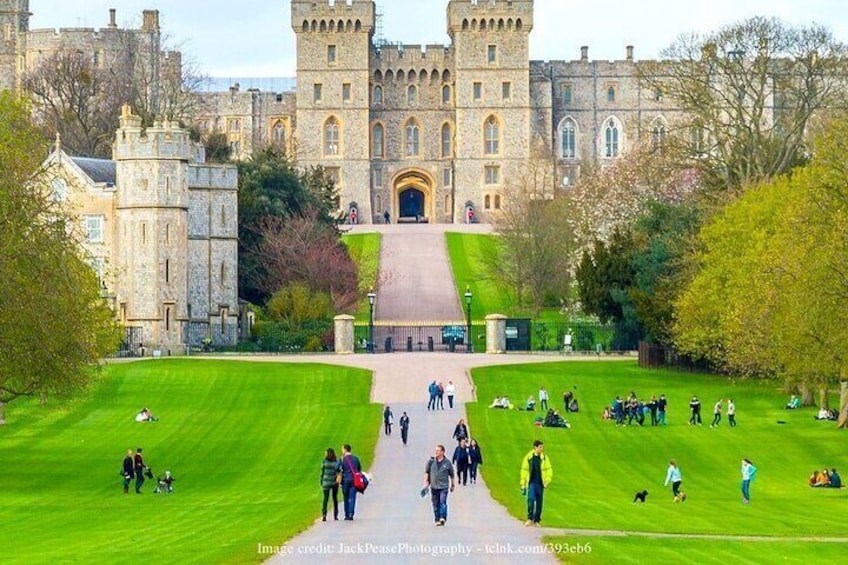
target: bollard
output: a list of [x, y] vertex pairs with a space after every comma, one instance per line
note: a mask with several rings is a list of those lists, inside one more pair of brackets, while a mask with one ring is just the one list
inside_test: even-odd
[[434, 350], [434, 340], [432, 336], [428, 336], [428, 350], [429, 352], [433, 352]]

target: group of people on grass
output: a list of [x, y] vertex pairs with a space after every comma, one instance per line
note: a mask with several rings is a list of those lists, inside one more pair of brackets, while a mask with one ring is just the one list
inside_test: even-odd
[[[134, 489], [137, 494], [142, 494], [141, 490], [146, 480], [153, 478], [153, 473], [150, 467], [145, 463], [143, 455], [143, 449], [139, 447], [134, 451], [130, 448], [123, 459], [120, 473], [123, 478], [123, 493], [128, 495], [131, 482], [135, 479]], [[156, 493], [172, 493], [175, 479], [170, 471], [165, 471], [165, 474], [157, 478], [157, 485], [153, 492]]]
[[820, 471], [814, 470], [808, 480], [809, 486], [813, 487], [836, 488], [842, 488], [841, 478], [835, 467], [829, 470], [826, 468]]
[[640, 399], [635, 392], [631, 391], [624, 400], [620, 396], [616, 396], [611, 405], [604, 408], [601, 419], [608, 420], [613, 420], [617, 426], [633, 425], [634, 420], [639, 427], [644, 425], [647, 415], [652, 426], [667, 425], [666, 416], [668, 402], [664, 394], [659, 397], [653, 396], [646, 402]]
[[[667, 471], [664, 486], [672, 485], [672, 490], [673, 502], [684, 502], [687, 498], [687, 494], [681, 490], [682, 480], [682, 473], [675, 459], [670, 459]], [[745, 458], [741, 462], [741, 485], [742, 501], [745, 505], [750, 503], [750, 485], [756, 476], [758, 469], [749, 459]]]

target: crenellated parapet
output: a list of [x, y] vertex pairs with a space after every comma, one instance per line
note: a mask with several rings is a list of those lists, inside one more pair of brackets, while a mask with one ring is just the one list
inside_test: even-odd
[[375, 26], [375, 16], [376, 12], [375, 3], [370, 0], [291, 0], [291, 17], [292, 27], [296, 33], [324, 33], [363, 32], [373, 34]]
[[180, 128], [178, 123], [165, 120], [156, 120], [152, 126], [143, 128], [141, 118], [133, 114], [129, 106], [125, 105], [122, 109], [119, 126], [113, 148], [113, 158], [118, 161], [125, 160], [147, 160], [152, 159], [190, 161], [194, 158], [193, 143], [190, 139], [187, 131]]
[[447, 12], [448, 22], [448, 31], [452, 38], [455, 32], [462, 31], [476, 31], [483, 32], [492, 31], [529, 33], [533, 26], [533, 0], [451, 0], [448, 4]]

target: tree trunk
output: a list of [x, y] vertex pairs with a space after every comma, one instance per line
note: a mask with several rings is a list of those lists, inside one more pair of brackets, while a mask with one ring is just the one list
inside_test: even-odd
[[829, 410], [828, 390], [827, 386], [823, 386], [819, 388], [820, 408], [825, 410]]
[[0, 401], [0, 425], [4, 425], [6, 423], [5, 420], [5, 403], [2, 401]]
[[801, 396], [801, 406], [807, 407], [808, 406], [815, 406], [815, 403], [812, 389], [805, 383], [801, 383], [799, 387]]
[[841, 381], [840, 398], [840, 410], [837, 423], [837, 427], [843, 429], [848, 428], [848, 381]]

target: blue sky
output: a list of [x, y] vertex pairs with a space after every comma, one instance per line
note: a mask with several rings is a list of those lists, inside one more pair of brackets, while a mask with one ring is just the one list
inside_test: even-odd
[[[581, 45], [588, 45], [590, 59], [624, 59], [625, 45], [634, 45], [636, 59], [654, 58], [681, 33], [709, 31], [753, 15], [776, 16], [794, 24], [820, 23], [828, 26], [839, 41], [848, 42], [848, 0], [703, 0], [696, 2], [684, 0], [535, 0], [535, 26], [531, 36], [531, 59], [577, 59]], [[201, 72], [216, 77], [256, 77], [293, 76], [295, 69], [295, 38], [290, 26], [290, 3], [284, 0], [30, 0], [31, 27], [104, 27], [108, 22], [108, 8], [116, 7], [118, 24], [139, 24], [142, 9], [159, 9], [162, 26], [172, 42], [195, 62]], [[447, 0], [377, 0], [378, 10], [382, 12], [383, 34], [386, 39], [410, 44], [449, 43], [445, 27]]]

